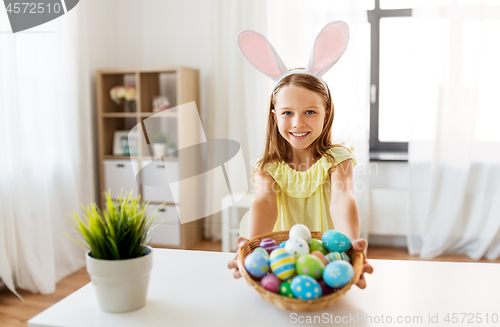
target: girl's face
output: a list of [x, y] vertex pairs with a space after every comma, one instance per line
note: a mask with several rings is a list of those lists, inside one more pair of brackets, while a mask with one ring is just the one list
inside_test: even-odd
[[275, 110], [273, 110], [273, 115], [277, 123], [278, 129], [283, 138], [289, 142], [295, 149], [307, 149], [321, 134], [325, 121], [326, 109], [326, 105], [320, 95], [305, 88], [289, 85], [282, 88], [276, 96], [275, 103]]

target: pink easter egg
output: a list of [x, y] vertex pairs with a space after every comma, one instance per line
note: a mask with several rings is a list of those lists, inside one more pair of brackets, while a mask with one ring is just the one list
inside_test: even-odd
[[275, 249], [279, 246], [278, 245], [273, 239], [269, 238], [266, 238], [261, 241], [259, 246], [265, 249], [269, 254]]
[[280, 286], [281, 284], [281, 280], [273, 274], [272, 273], [263, 277], [260, 283], [262, 287], [263, 287], [267, 290], [274, 293], [279, 293]]

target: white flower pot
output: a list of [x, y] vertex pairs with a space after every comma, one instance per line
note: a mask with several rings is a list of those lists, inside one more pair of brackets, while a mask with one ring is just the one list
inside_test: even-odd
[[153, 146], [153, 153], [155, 158], [159, 158], [166, 155], [167, 153], [167, 144], [163, 143], [154, 143]]
[[98, 303], [101, 310], [115, 313], [132, 311], [144, 307], [146, 303], [149, 282], [153, 261], [153, 253], [151, 247], [147, 246], [149, 252], [145, 255], [137, 258], [121, 260], [106, 260], [96, 259], [90, 256], [88, 251], [86, 255], [86, 261], [87, 269], [96, 292]]

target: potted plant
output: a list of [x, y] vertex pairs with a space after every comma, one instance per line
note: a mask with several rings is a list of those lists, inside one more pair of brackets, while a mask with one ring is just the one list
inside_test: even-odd
[[166, 136], [162, 133], [161, 132], [155, 134], [153, 146], [153, 153], [155, 158], [158, 158], [163, 156], [166, 155], [167, 151], [167, 140]]
[[74, 231], [82, 237], [86, 244], [75, 240], [77, 242], [88, 248], [86, 259], [87, 270], [95, 289], [99, 306], [105, 312], [125, 312], [138, 309], [145, 306], [152, 263], [153, 249], [148, 245], [152, 237], [153, 232], [159, 224], [151, 228], [161, 208], [153, 212], [147, 212], [147, 203], [141, 203], [140, 196], [133, 199], [132, 192], [126, 197], [121, 194], [117, 200], [112, 200], [109, 192], [104, 194], [106, 201], [106, 209], [101, 211], [94, 202], [86, 208], [81, 218], [75, 211], [73, 218]]

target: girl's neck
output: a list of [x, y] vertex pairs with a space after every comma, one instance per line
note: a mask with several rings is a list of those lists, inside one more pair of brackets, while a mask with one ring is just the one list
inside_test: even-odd
[[299, 171], [306, 171], [319, 159], [314, 157], [309, 149], [298, 149], [292, 148], [292, 158], [287, 159], [287, 164], [293, 169]]

